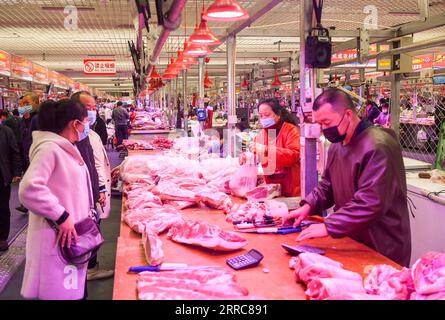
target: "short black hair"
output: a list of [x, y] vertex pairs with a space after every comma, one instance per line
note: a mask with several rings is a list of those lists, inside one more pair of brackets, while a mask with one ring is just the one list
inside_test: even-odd
[[86, 107], [81, 104], [74, 101], [70, 99], [62, 99], [57, 102], [50, 100], [45, 101], [41, 104], [38, 118], [40, 130], [53, 132], [58, 134], [64, 130], [67, 126], [70, 121], [75, 120], [83, 121], [88, 115]]
[[316, 111], [323, 105], [327, 103], [331, 104], [334, 110], [338, 112], [338, 111], [342, 111], [346, 109], [349, 109], [356, 112], [354, 104], [351, 97], [348, 94], [341, 90], [336, 88], [328, 88], [321, 93], [315, 100], [312, 109]]
[[19, 114], [18, 109], [14, 108], [16, 109], [13, 109], [12, 114], [15, 116], [19, 116]]
[[122, 101], [118, 101], [116, 105], [119, 107], [119, 106], [123, 106], [123, 102]]

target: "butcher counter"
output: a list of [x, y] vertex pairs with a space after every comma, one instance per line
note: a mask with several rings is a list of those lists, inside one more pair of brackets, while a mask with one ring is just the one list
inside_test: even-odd
[[[165, 233], [160, 236], [163, 243], [164, 261], [168, 263], [185, 263], [191, 266], [224, 266], [230, 269], [226, 264], [226, 259], [235, 256], [245, 253], [251, 249], [256, 249], [264, 255], [264, 259], [257, 267], [243, 270], [235, 271], [238, 283], [248, 289], [250, 295], [266, 299], [279, 300], [294, 299], [306, 299], [304, 286], [295, 282], [293, 271], [289, 267], [290, 257], [281, 246], [282, 243], [291, 244], [296, 244], [297, 233], [285, 235], [239, 233], [247, 239], [248, 243], [243, 249], [232, 252], [217, 252], [203, 248], [176, 243], [168, 239]], [[130, 300], [137, 299], [137, 274], [127, 273], [129, 267], [147, 265], [141, 241], [141, 236], [133, 231], [122, 220], [117, 246], [113, 299], [118, 300]], [[326, 252], [326, 256], [342, 263], [346, 269], [365, 275], [365, 271], [375, 264], [387, 264], [400, 268], [397, 264], [368, 247], [349, 238], [338, 239], [325, 238], [306, 240], [301, 243], [323, 248]], [[219, 226], [227, 230], [233, 230], [233, 226], [225, 220], [225, 214], [220, 210], [211, 209], [204, 207], [185, 208], [181, 213], [185, 219], [200, 220]], [[233, 198], [234, 203], [241, 203], [245, 200]], [[126, 213], [125, 201], [123, 201], [122, 214]], [[141, 152], [130, 152], [130, 156], [134, 154], [140, 154]], [[152, 152], [142, 152], [146, 154]]]

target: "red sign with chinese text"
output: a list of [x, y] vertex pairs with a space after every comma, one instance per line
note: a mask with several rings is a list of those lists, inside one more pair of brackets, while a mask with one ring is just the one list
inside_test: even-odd
[[11, 74], [10, 53], [9, 55], [7, 52], [0, 50], [0, 73], [1, 75], [10, 76]]
[[36, 64], [33, 64], [33, 81], [40, 84], [48, 84], [48, 72], [47, 68], [44, 67]]
[[425, 54], [427, 55], [423, 55], [415, 56], [412, 60], [412, 70], [415, 71], [423, 70], [427, 69], [431, 69], [433, 66], [433, 55], [431, 54]]
[[116, 75], [116, 63], [115, 59], [84, 59], [84, 73], [85, 75], [96, 76], [112, 76]]
[[24, 80], [31, 81], [33, 80], [32, 63], [32, 62], [21, 57], [13, 55], [11, 55], [11, 77]]

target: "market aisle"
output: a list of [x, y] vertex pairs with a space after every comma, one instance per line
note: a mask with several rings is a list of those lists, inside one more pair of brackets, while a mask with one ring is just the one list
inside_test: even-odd
[[[111, 211], [110, 218], [106, 220], [102, 223], [102, 230], [106, 241], [105, 243], [99, 252], [99, 259], [100, 267], [106, 269], [114, 269], [115, 263], [117, 240], [119, 235], [121, 207], [121, 198], [112, 198], [111, 203]], [[112, 277], [111, 279], [89, 282], [88, 285], [89, 300], [111, 300], [114, 280]], [[24, 299], [20, 296], [20, 292], [24, 271], [24, 262], [18, 269], [4, 289], [0, 294], [0, 300], [13, 300]], [[108, 153], [110, 161], [112, 167], [118, 166], [123, 159], [119, 159], [119, 153], [113, 150], [109, 150]], [[12, 212], [16, 220], [23, 219], [27, 220], [27, 216], [23, 217], [20, 213]], [[11, 200], [11, 207], [15, 209], [15, 203], [14, 205]], [[14, 190], [18, 190], [16, 186]]]

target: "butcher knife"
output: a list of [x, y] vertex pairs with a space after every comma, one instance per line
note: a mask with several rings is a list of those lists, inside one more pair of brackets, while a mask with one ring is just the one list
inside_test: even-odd
[[185, 269], [190, 270], [197, 270], [201, 269], [216, 268], [213, 266], [188, 266], [187, 264], [175, 263], [163, 263], [163, 264], [156, 266], [140, 266], [130, 267], [128, 271], [128, 272], [133, 273], [138, 273], [147, 271], [158, 272], [162, 271], [166, 271], [185, 270]]
[[237, 232], [248, 233], [268, 234], [272, 233], [273, 234], [280, 234], [282, 235], [289, 234], [303, 231], [300, 227], [292, 228], [294, 227], [268, 227], [266, 228], [260, 228], [248, 230], [237, 230]]

